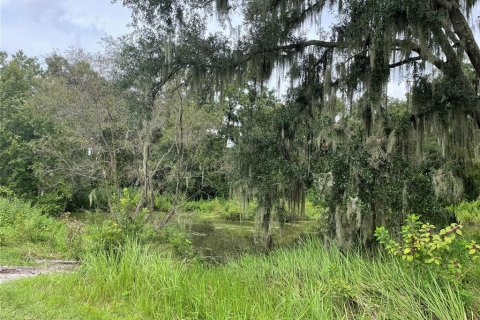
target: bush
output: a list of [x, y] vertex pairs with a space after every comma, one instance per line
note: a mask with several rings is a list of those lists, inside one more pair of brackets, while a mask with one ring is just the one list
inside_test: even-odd
[[470, 202], [463, 202], [455, 206], [448, 207], [448, 210], [452, 213], [454, 213], [459, 222], [466, 227], [471, 227], [480, 226], [480, 200]]
[[37, 207], [16, 198], [0, 198], [0, 246], [14, 246], [33, 244], [40, 244], [58, 252], [65, 252], [69, 250], [67, 243], [67, 227], [65, 223], [42, 214], [41, 209]]
[[144, 231], [145, 227], [145, 218], [149, 211], [147, 208], [144, 208], [137, 213], [135, 213], [136, 208], [140, 200], [141, 195], [138, 191], [133, 191], [125, 187], [119, 200], [113, 204], [113, 217], [115, 222], [125, 234], [134, 235], [134, 236], [139, 235]]
[[222, 204], [218, 198], [216, 198], [212, 200], [208, 200], [190, 201], [186, 203], [185, 203], [184, 207], [185, 211], [192, 212], [198, 212], [208, 214], [212, 214], [217, 215], [222, 213], [223, 207], [222, 209]]
[[456, 218], [464, 227], [465, 238], [467, 239], [477, 241], [475, 242], [480, 243], [480, 200], [470, 202], [463, 202], [457, 205], [448, 207], [449, 212], [455, 215]]
[[194, 256], [193, 248], [192, 243], [187, 232], [183, 229], [175, 225], [171, 225], [163, 229], [161, 233], [161, 240], [163, 243], [167, 243], [172, 246], [174, 254], [179, 257], [184, 258], [193, 258]]
[[241, 206], [239, 202], [232, 200], [226, 202], [223, 206], [223, 213], [222, 211], [223, 218], [229, 221], [239, 221], [244, 220], [251, 221], [255, 219], [256, 214], [257, 204], [253, 202], [249, 202], [245, 209]]
[[383, 227], [377, 228], [375, 235], [380, 243], [387, 249], [388, 253], [395, 256], [399, 256], [405, 261], [422, 267], [428, 267], [433, 269], [438, 273], [454, 276], [458, 279], [464, 277], [466, 272], [473, 268], [480, 255], [480, 246], [474, 241], [469, 243], [461, 239], [462, 231], [462, 226], [454, 223], [447, 227], [436, 232], [436, 227], [431, 224], [421, 222], [419, 216], [415, 215], [411, 215], [407, 217], [405, 224], [400, 231], [401, 241], [394, 240], [387, 230]]
[[37, 197], [35, 205], [40, 209], [42, 213], [52, 216], [60, 216], [65, 210], [66, 205], [66, 201], [65, 196], [57, 193], [47, 193], [42, 196]]
[[126, 238], [124, 233], [120, 226], [114, 221], [109, 219], [104, 221], [101, 225], [95, 224], [88, 227], [86, 231], [85, 239], [83, 248], [85, 252], [101, 252], [103, 251], [108, 252], [112, 250], [115, 250], [124, 242]]
[[171, 210], [173, 205], [173, 202], [171, 197], [167, 195], [162, 195], [164, 194], [160, 195], [156, 195], [155, 198], [155, 208], [160, 211], [165, 212], [167, 212]]
[[10, 188], [3, 186], [0, 185], [0, 197], [9, 198], [13, 197], [14, 195], [13, 191]]

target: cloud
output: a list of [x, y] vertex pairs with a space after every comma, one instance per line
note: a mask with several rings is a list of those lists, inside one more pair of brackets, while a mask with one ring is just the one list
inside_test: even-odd
[[55, 49], [64, 50], [72, 46], [80, 47], [88, 51], [98, 51], [101, 47], [101, 39], [106, 35], [119, 36], [128, 32], [127, 25], [131, 20], [129, 10], [118, 4], [112, 5], [109, 0], [66, 0], [62, 1], [54, 0], [3, 0], [0, 6], [1, 16], [1, 29], [0, 48], [11, 53], [21, 49], [29, 55], [40, 56], [49, 53]]

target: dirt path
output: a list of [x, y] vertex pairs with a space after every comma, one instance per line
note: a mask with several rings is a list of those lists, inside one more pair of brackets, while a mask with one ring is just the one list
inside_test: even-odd
[[0, 284], [10, 281], [28, 277], [57, 272], [68, 272], [72, 271], [77, 267], [78, 263], [77, 261], [59, 260], [39, 260], [34, 261], [40, 265], [34, 266], [23, 267], [9, 266], [0, 266]]

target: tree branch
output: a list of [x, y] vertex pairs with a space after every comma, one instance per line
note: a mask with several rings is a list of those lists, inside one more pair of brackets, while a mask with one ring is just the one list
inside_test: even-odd
[[419, 56], [415, 57], [413, 57], [407, 58], [403, 60], [397, 62], [389, 65], [389, 69], [401, 66], [405, 64], [407, 64], [416, 61], [423, 60], [423, 58]]
[[427, 50], [425, 50], [422, 48], [417, 44], [410, 40], [402, 39], [396, 39], [394, 43], [404, 51], [407, 47], [407, 50], [413, 51], [419, 55], [422, 59], [430, 63], [436, 67], [440, 70], [444, 71], [446, 69], [447, 65], [444, 61], [439, 58], [432, 53]]
[[307, 47], [314, 46], [326, 48], [335, 48], [340, 46], [340, 43], [336, 42], [325, 41], [319, 40], [308, 40], [306, 41], [283, 45], [275, 46], [277, 47], [272, 47], [257, 51], [256, 54], [260, 53], [264, 53], [277, 51], [284, 50], [289, 50], [293, 49], [297, 51], [300, 51]]

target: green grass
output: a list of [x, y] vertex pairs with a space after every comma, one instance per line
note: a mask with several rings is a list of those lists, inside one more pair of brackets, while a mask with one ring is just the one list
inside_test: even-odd
[[449, 319], [478, 319], [478, 310], [473, 309], [478, 300], [472, 288], [443, 280], [425, 270], [407, 269], [402, 263], [387, 257], [367, 258], [355, 253], [343, 254], [335, 248], [326, 249], [314, 241], [309, 241], [296, 248], [278, 250], [267, 256], [250, 256], [219, 266], [207, 266], [199, 263], [178, 261], [130, 241], [120, 252], [87, 256], [83, 268], [75, 274], [45, 276], [4, 284], [0, 291], [0, 319], [277, 319]]
[[51, 247], [42, 243], [25, 243], [23, 244], [19, 243], [18, 245], [5, 247], [0, 246], [0, 266], [29, 266], [39, 264], [35, 261], [38, 259], [68, 259], [72, 257], [64, 252], [57, 252]]
[[30, 265], [35, 258], [65, 258], [70, 256], [72, 247], [69, 241], [69, 229], [66, 222], [59, 219], [52, 218], [42, 214], [39, 208], [33, 207], [30, 204], [18, 199], [0, 197], [0, 265]]

